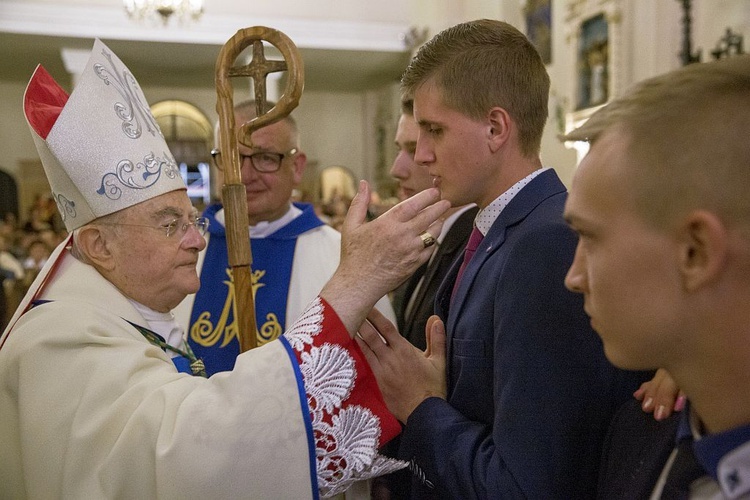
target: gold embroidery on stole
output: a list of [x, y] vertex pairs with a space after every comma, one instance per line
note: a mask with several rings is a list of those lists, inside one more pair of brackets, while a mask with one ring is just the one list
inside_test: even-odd
[[[222, 338], [221, 348], [225, 347], [237, 334], [236, 314], [232, 314], [233, 320], [230, 324], [226, 324], [230, 313], [237, 310], [233, 276], [230, 268], [226, 268], [226, 272], [229, 279], [223, 282], [227, 287], [227, 295], [222, 310], [215, 327], [212, 323], [210, 311], [203, 311], [190, 328], [190, 336], [193, 341], [202, 346], [213, 346]], [[266, 320], [256, 332], [259, 346], [274, 340], [280, 336], [282, 332], [277, 316], [273, 313], [266, 314]], [[258, 289], [266, 284], [260, 283], [265, 274], [266, 270], [254, 270], [251, 276], [253, 297], [255, 297]]]

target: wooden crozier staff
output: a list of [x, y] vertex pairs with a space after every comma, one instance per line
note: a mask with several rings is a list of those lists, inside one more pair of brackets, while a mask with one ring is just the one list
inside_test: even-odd
[[[238, 138], [243, 145], [253, 148], [250, 138], [254, 131], [283, 119], [298, 105], [304, 84], [304, 72], [302, 60], [294, 43], [280, 31], [265, 27], [252, 27], [239, 30], [221, 49], [216, 64], [217, 111], [219, 116], [219, 144], [222, 157], [220, 161], [225, 175], [222, 193], [226, 216], [226, 230], [228, 250], [228, 259], [234, 283], [234, 310], [241, 353], [257, 346], [257, 336], [251, 271], [252, 257], [248, 230], [247, 203], [245, 187], [241, 180], [241, 167], [238, 149]], [[256, 109], [256, 117], [235, 130], [232, 77], [253, 77]], [[288, 70], [288, 77], [283, 95], [272, 109], [266, 111], [266, 77], [269, 73]], [[281, 52], [284, 60], [266, 60], [262, 41], [268, 41]], [[239, 54], [252, 43], [254, 56], [249, 64], [235, 67], [234, 63]]]

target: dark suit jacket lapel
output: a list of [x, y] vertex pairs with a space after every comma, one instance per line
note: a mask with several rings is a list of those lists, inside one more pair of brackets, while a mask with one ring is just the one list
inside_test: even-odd
[[657, 422], [650, 413], [643, 412], [640, 407], [640, 402], [634, 399], [625, 403], [614, 416], [604, 445], [598, 485], [597, 498], [604, 500], [625, 500], [643, 498], [649, 498], [667, 460], [675, 445], [675, 439], [680, 417], [680, 413], [675, 413], [665, 420]]
[[[520, 191], [515, 196], [500, 214], [477, 249], [476, 253], [465, 270], [450, 309], [447, 327], [448, 336], [450, 341], [450, 332], [454, 329], [461, 310], [467, 298], [468, 292], [484, 262], [504, 244], [507, 228], [520, 222], [543, 201], [551, 196], [564, 192], [565, 188], [554, 170], [549, 169], [539, 174]], [[458, 270], [454, 264], [456, 275]]]
[[421, 277], [423, 276], [427, 268], [427, 263], [424, 263], [403, 283], [392, 292], [391, 297], [391, 301], [396, 317], [399, 331], [405, 335], [408, 329], [409, 322], [407, 321], [406, 314], [407, 305], [412, 294]]
[[468, 235], [471, 231], [478, 208], [473, 207], [460, 215], [454, 222], [437, 250], [435, 257], [427, 268], [424, 276], [424, 280], [415, 298], [414, 303], [407, 318], [407, 325], [411, 324], [414, 314], [423, 307], [423, 303], [427, 300], [433, 303], [435, 299], [435, 295], [426, 296], [429, 290], [434, 289], [430, 284], [441, 277], [435, 275], [441, 269], [449, 269], [452, 263], [459, 255], [463, 255], [463, 250], [467, 241]]

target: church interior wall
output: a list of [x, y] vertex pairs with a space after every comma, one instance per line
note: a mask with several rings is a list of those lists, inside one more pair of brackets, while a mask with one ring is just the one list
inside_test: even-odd
[[[566, 185], [570, 182], [578, 160], [575, 151], [560, 142], [557, 136], [564, 131], [565, 116], [573, 111], [573, 88], [576, 82], [575, 23], [570, 22], [571, 6], [589, 4], [600, 6], [615, 5], [618, 15], [612, 22], [620, 23], [622, 59], [618, 70], [625, 88], [637, 81], [680, 66], [679, 54], [682, 41], [681, 6], [676, 0], [552, 0], [552, 61], [547, 65], [551, 78], [550, 116], [545, 131], [541, 153], [544, 166], [555, 166]], [[336, 164], [350, 169], [355, 176], [372, 180], [377, 174], [375, 166], [378, 161], [391, 161], [392, 150], [378, 152], [378, 127], [372, 124], [384, 119], [376, 101], [384, 99], [395, 108], [387, 119], [392, 121], [385, 129], [394, 130], [398, 115], [397, 100], [393, 98], [398, 83], [392, 83], [363, 92], [305, 91], [295, 115], [302, 132], [303, 146], [315, 169]], [[381, 22], [403, 22], [405, 15], [414, 26], [427, 28], [429, 36], [443, 28], [461, 21], [483, 17], [501, 18], [525, 31], [522, 0], [485, 0], [383, 1], [374, 6], [371, 2], [316, 2], [316, 9], [307, 2], [279, 0], [270, 7], [257, 7], [259, 16], [282, 15], [291, 11], [298, 17], [319, 18], [323, 16], [345, 20], [367, 19]], [[693, 50], [702, 49], [703, 61], [711, 59], [710, 53], [727, 27], [743, 35], [750, 34], [750, 3], [745, 0], [693, 0]], [[21, 110], [24, 85], [17, 82], [5, 82], [0, 76], [0, 108], [4, 112], [0, 124], [0, 168], [16, 176], [21, 162], [36, 157], [36, 151]], [[151, 103], [164, 99], [182, 99], [196, 105], [212, 121], [216, 120], [214, 88], [143, 87]], [[229, 10], [237, 4], [228, 0], [213, 0], [212, 8]], [[88, 0], [89, 4], [102, 4], [104, 0]], [[32, 0], [39, 2], [60, 3], [49, 0]], [[86, 3], [81, 0], [68, 3]]]

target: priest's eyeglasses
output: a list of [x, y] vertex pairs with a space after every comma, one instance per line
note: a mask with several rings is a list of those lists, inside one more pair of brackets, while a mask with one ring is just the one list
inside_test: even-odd
[[154, 229], [161, 231], [169, 238], [175, 235], [179, 235], [180, 238], [184, 237], [189, 227], [194, 226], [201, 236], [205, 236], [209, 226], [209, 219], [205, 217], [197, 217], [185, 222], [180, 219], [174, 219], [164, 224], [157, 226], [141, 224], [121, 223], [109, 223], [99, 222], [99, 224], [104, 225], [125, 226], [144, 227]]
[[[270, 151], [262, 151], [247, 155], [240, 154], [240, 165], [243, 165], [246, 159], [249, 159], [251, 164], [256, 171], [263, 173], [273, 173], [279, 170], [282, 162], [284, 158], [293, 156], [298, 152], [298, 148], [293, 148], [283, 153], [279, 153]], [[210, 153], [216, 165], [221, 170], [225, 169], [223, 168], [220, 149], [212, 149]]]

